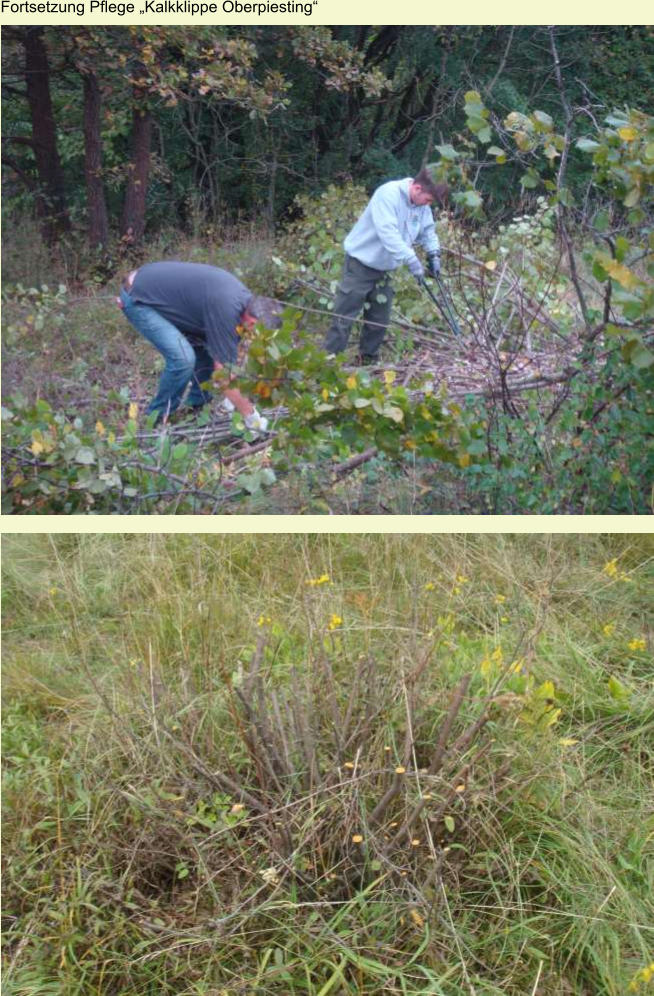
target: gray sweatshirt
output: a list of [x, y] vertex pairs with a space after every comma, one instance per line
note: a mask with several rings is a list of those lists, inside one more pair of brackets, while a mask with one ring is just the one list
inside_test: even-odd
[[238, 279], [225, 270], [206, 264], [170, 261], [150, 263], [139, 268], [130, 292], [133, 301], [151, 307], [177, 327], [191, 342], [203, 345], [214, 359], [223, 364], [235, 363], [239, 339], [235, 330], [252, 294]]
[[418, 206], [412, 204], [409, 197], [410, 178], [384, 183], [375, 191], [367, 206], [345, 239], [344, 246], [346, 252], [367, 266], [380, 270], [392, 270], [410, 262], [416, 255], [412, 247], [418, 241], [428, 253], [439, 252], [440, 246], [430, 205]]

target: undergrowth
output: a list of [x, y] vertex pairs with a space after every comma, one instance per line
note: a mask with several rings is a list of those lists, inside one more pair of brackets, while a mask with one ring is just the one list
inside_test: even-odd
[[645, 537], [191, 536], [6, 536], [4, 542], [4, 991], [12, 996], [40, 993], [310, 994], [345, 993], [583, 994], [645, 992], [652, 955], [654, 685], [651, 667], [651, 540]]

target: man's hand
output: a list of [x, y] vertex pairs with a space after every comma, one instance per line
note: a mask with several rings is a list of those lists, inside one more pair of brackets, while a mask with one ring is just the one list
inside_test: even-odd
[[407, 265], [410, 271], [413, 276], [419, 281], [423, 280], [424, 274], [424, 267], [416, 255]]
[[428, 255], [427, 260], [427, 272], [430, 276], [435, 277], [440, 273], [441, 266], [440, 255], [439, 253], [433, 253]]

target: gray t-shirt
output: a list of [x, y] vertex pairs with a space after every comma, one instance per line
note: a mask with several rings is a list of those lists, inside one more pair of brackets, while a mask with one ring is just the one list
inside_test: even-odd
[[252, 294], [238, 279], [225, 270], [206, 264], [170, 261], [150, 263], [139, 268], [130, 292], [134, 302], [150, 306], [173, 324], [193, 343], [204, 345], [214, 360], [224, 364], [233, 363], [237, 360], [238, 337], [236, 327]]

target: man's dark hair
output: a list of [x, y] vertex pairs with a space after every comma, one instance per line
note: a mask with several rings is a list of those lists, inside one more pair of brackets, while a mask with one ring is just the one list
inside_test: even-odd
[[443, 182], [435, 182], [428, 166], [423, 166], [415, 177], [413, 182], [417, 184], [427, 193], [428, 193], [442, 206], [446, 205], [449, 195], [449, 187], [447, 183]]
[[261, 322], [268, 328], [275, 329], [281, 327], [281, 313], [283, 309], [281, 302], [274, 299], [263, 296], [253, 295], [248, 302], [246, 308], [247, 313], [257, 320]]

